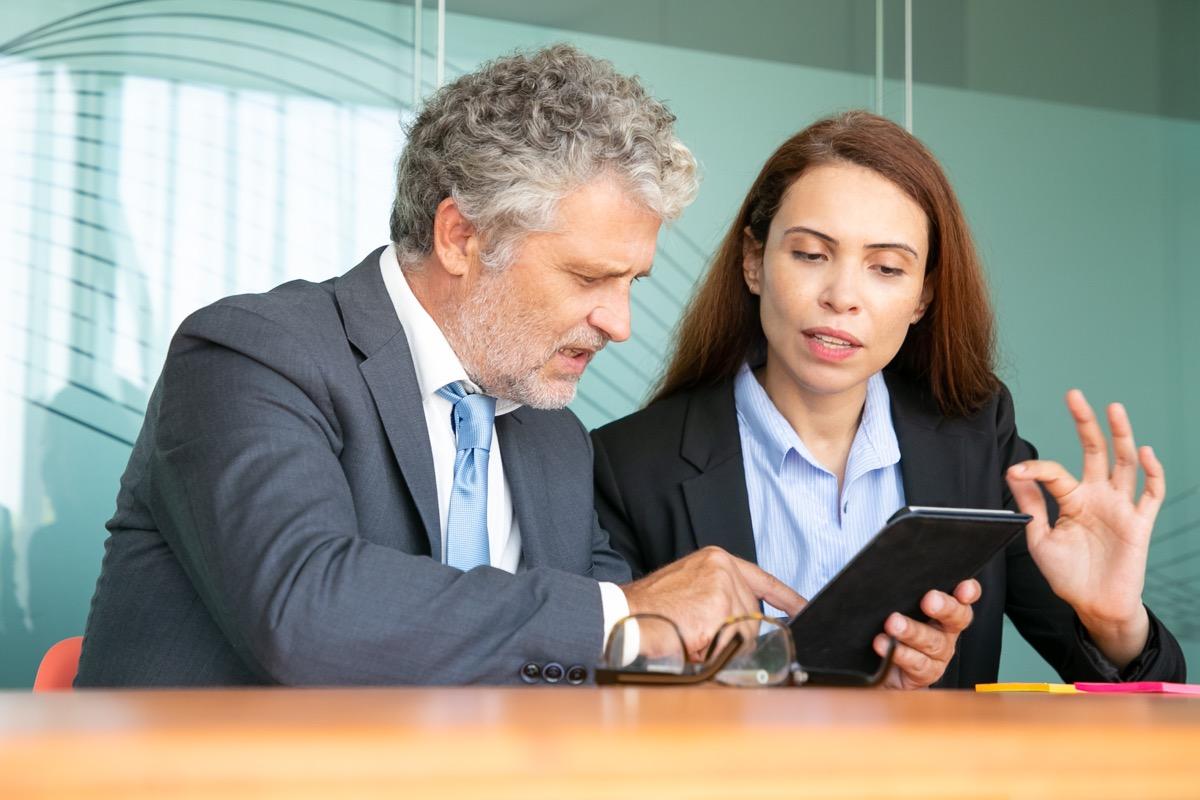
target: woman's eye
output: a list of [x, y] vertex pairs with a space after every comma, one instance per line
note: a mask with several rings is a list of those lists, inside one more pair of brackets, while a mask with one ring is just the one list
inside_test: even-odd
[[822, 259], [823, 255], [819, 253], [813, 253], [795, 250], [792, 253], [793, 257], [797, 260], [808, 262], [815, 262]]
[[896, 277], [904, 274], [904, 270], [900, 268], [883, 265], [878, 265], [878, 272], [885, 277]]

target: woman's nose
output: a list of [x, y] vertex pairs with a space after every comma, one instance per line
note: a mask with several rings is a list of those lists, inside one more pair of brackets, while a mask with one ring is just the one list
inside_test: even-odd
[[828, 271], [828, 280], [821, 292], [820, 299], [822, 306], [837, 313], [846, 313], [857, 311], [860, 305], [860, 289], [857, 275], [850, 269], [835, 267]]

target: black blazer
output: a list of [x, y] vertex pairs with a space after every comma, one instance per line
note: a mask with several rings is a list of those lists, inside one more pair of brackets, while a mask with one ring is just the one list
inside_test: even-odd
[[[715, 386], [682, 392], [594, 431], [596, 499], [599, 520], [636, 575], [648, 572], [711, 544], [754, 563], [756, 556], [732, 381]], [[1117, 680], [1185, 680], [1185, 662], [1178, 643], [1152, 613], [1150, 638], [1143, 653], [1119, 673], [1097, 650], [1068, 604], [1055, 596], [1029, 554], [1024, 537], [1019, 537], [1005, 552], [992, 559], [978, 577], [984, 592], [974, 607], [975, 621], [958, 639], [957, 652], [937, 686], [966, 688], [998, 679], [1003, 617], [1006, 613], [1023, 636], [1066, 681]], [[1036, 456], [1036, 450], [1017, 435], [1011, 396], [1004, 386], [981, 411], [967, 418], [943, 418], [926, 390], [899, 376], [885, 373], [901, 456], [900, 464], [906, 500], [909, 505], [1016, 509], [1003, 475], [1008, 466]]]

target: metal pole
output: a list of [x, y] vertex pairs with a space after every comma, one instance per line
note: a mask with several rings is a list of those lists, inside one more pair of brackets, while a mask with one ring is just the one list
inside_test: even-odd
[[414, 0], [413, 45], [413, 105], [414, 109], [419, 105], [422, 94], [422, 22], [423, 0]]
[[875, 113], [883, 116], [884, 62], [884, 0], [876, 0], [875, 55]]
[[912, 134], [913, 128], [913, 64], [912, 41], [912, 0], [905, 0], [905, 129]]
[[439, 89], [443, 84], [445, 75], [445, 12], [446, 0], [438, 0], [437, 15], [437, 51], [436, 74], [436, 85]]

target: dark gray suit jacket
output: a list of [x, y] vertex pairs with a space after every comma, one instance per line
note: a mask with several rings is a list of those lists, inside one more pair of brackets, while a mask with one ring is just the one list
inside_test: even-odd
[[262, 684], [513, 683], [526, 662], [592, 665], [600, 655], [603, 621], [598, 581], [625, 582], [630, 572], [594, 519], [590, 441], [573, 413], [522, 408], [497, 419], [496, 426], [522, 537], [522, 570], [515, 576], [487, 566], [465, 572], [440, 564], [440, 529], [431, 449], [409, 346], [382, 280], [376, 250], [346, 275], [320, 284], [294, 281], [264, 294], [229, 297], [188, 317], [175, 336], [123, 479], [85, 636], [77, 686]]

